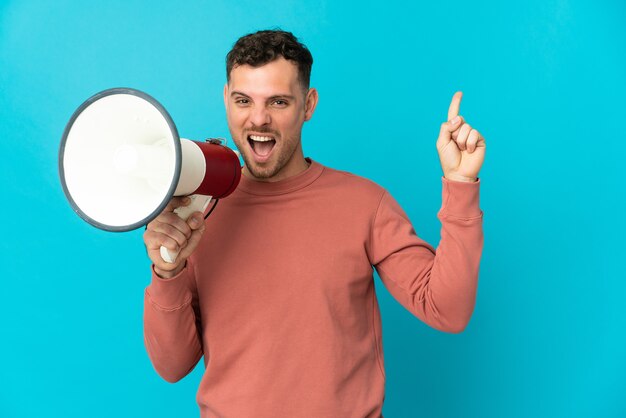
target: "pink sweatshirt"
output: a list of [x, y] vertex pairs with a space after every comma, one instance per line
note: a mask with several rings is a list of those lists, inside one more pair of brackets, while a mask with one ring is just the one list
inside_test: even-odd
[[205, 370], [196, 396], [202, 417], [262, 418], [267, 417], [380, 417], [383, 403], [385, 380], [380, 317], [373, 281], [373, 265], [389, 291], [404, 307], [432, 327], [450, 332], [461, 332], [468, 322], [473, 311], [483, 239], [482, 213], [479, 207], [479, 183], [462, 183], [443, 180], [443, 204], [438, 216], [442, 223], [441, 240], [437, 251], [416, 235], [405, 213], [384, 189], [365, 179], [312, 162], [306, 172], [277, 183], [262, 183], [244, 177], [236, 192], [222, 201], [208, 220], [201, 243], [180, 275], [165, 281], [154, 274], [145, 294], [145, 344], [154, 367], [165, 380], [175, 382], [189, 373], [204, 354]]

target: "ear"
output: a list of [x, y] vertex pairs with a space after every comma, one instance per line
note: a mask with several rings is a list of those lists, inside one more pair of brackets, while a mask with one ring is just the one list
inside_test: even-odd
[[224, 95], [224, 105], [227, 111], [228, 107], [228, 83], [225, 83], [224, 88], [223, 97]]
[[305, 121], [310, 120], [314, 112], [318, 102], [318, 91], [314, 88], [310, 88], [307, 93], [305, 101]]

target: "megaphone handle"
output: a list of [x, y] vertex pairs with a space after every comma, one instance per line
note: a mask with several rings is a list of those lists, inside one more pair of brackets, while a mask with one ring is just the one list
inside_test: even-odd
[[[180, 218], [186, 221], [192, 213], [199, 211], [204, 213], [212, 197], [198, 194], [189, 195], [191, 202], [189, 205], [176, 208], [174, 211]], [[160, 253], [163, 260], [168, 263], [173, 263], [176, 261], [179, 251], [172, 251], [161, 245], [160, 249]]]

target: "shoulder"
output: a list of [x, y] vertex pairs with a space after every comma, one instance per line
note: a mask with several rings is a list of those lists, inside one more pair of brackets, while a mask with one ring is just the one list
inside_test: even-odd
[[361, 200], [362, 199], [379, 201], [386, 192], [384, 188], [373, 181], [364, 177], [345, 171], [333, 168], [323, 165], [324, 169], [319, 179], [319, 185], [325, 188], [328, 188], [342, 194], [344, 198]]
[[340, 182], [354, 186], [356, 186], [377, 192], [384, 192], [384, 188], [371, 180], [356, 174], [350, 172], [337, 169], [326, 166], [323, 166], [324, 168], [322, 175], [327, 180]]

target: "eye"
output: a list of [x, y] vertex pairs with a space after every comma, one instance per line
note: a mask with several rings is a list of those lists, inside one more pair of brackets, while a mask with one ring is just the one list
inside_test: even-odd
[[288, 103], [286, 100], [282, 99], [276, 99], [272, 101], [272, 105], [276, 107], [285, 107], [289, 104]]
[[250, 103], [249, 99], [241, 97], [235, 99], [235, 103], [239, 105], [248, 105]]

